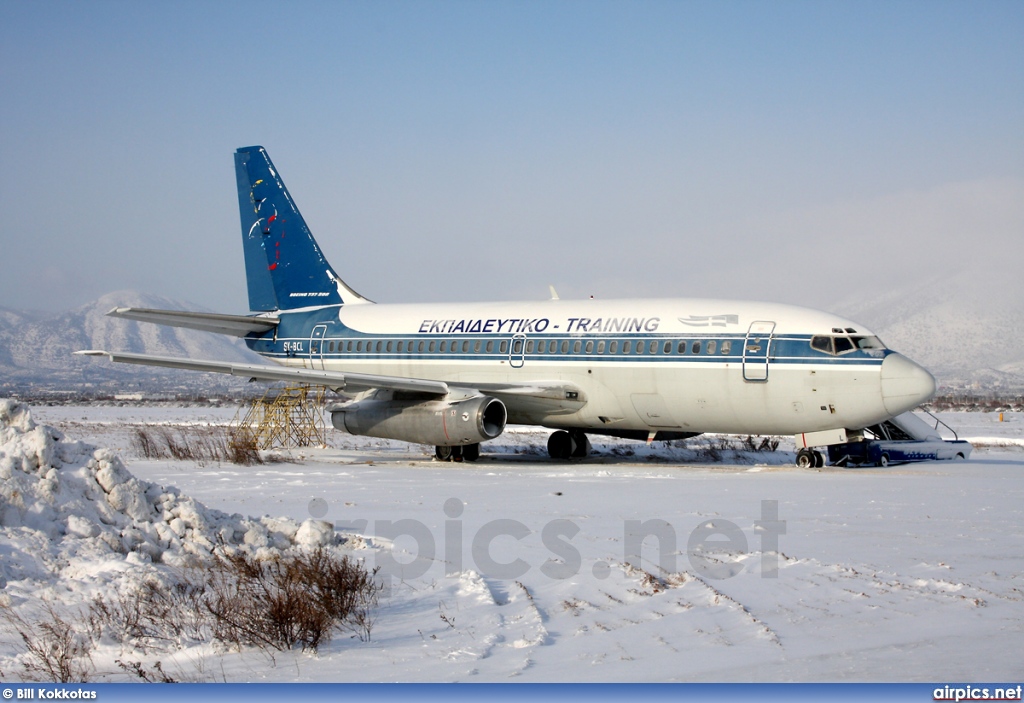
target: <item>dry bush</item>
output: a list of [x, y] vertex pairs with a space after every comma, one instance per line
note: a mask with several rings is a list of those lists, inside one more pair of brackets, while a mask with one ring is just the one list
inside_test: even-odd
[[27, 679], [60, 683], [83, 683], [88, 681], [94, 669], [92, 659], [94, 640], [87, 631], [75, 627], [73, 623], [61, 617], [51, 603], [45, 602], [44, 607], [45, 616], [37, 622], [29, 623], [7, 606], [0, 607], [0, 616], [10, 629], [16, 632], [25, 647], [27, 658], [21, 663]]
[[346, 557], [338, 557], [320, 549], [291, 557], [264, 561], [242, 554], [221, 558], [208, 575], [209, 594], [205, 605], [214, 617], [215, 639], [238, 646], [249, 645], [285, 650], [298, 646], [305, 650], [315, 651], [329, 640], [336, 629], [351, 629], [363, 640], [369, 640], [373, 624], [372, 609], [376, 606], [380, 588], [362, 565]]
[[284, 650], [297, 646], [314, 652], [338, 630], [350, 630], [362, 641], [370, 640], [380, 587], [360, 562], [320, 550], [263, 561], [244, 554], [217, 558], [202, 571], [187, 571], [170, 585], [152, 578], [118, 592], [114, 597], [97, 597], [90, 606], [88, 623], [96, 638], [104, 634], [116, 641], [144, 653], [150, 650], [167, 651], [210, 640], [236, 647], [252, 646]]
[[147, 683], [178, 683], [179, 681], [170, 676], [163, 670], [161, 661], [157, 661], [153, 664], [152, 669], [147, 670], [141, 662], [137, 661], [125, 661], [118, 659], [114, 661], [123, 671], [138, 678]]
[[250, 433], [235, 429], [193, 427], [188, 429], [182, 428], [173, 431], [166, 427], [143, 426], [135, 429], [131, 443], [133, 451], [138, 455], [148, 459], [158, 459], [171, 458], [183, 461], [193, 461], [200, 465], [210, 462], [227, 462], [244, 465], [264, 464], [255, 441]]
[[227, 445], [227, 459], [232, 463], [242, 465], [257, 465], [265, 463], [260, 454], [256, 440], [252, 433], [242, 429], [233, 429], [229, 434]]
[[209, 638], [210, 628], [204, 602], [206, 588], [204, 582], [185, 577], [168, 585], [151, 578], [121, 590], [111, 599], [96, 596], [89, 607], [88, 621], [91, 629], [98, 635], [104, 632], [113, 640], [144, 652], [151, 650], [165, 651], [205, 641]]

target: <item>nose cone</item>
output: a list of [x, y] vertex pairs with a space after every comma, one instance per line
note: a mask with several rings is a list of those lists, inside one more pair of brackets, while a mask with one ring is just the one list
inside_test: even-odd
[[909, 411], [933, 397], [936, 391], [936, 382], [933, 376], [925, 369], [898, 353], [890, 353], [883, 361], [881, 369], [881, 388], [883, 403], [886, 409], [893, 416]]

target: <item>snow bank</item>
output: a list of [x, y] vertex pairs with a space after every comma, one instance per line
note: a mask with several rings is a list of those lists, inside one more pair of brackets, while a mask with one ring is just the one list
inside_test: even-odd
[[0, 589], [15, 581], [52, 582], [55, 578], [72, 579], [105, 571], [122, 572], [133, 565], [160, 564], [180, 567], [216, 553], [228, 554], [242, 549], [262, 559], [296, 547], [330, 546], [338, 539], [328, 523], [312, 520], [301, 523], [282, 518], [250, 518], [237, 514], [229, 515], [202, 505], [173, 487], [167, 488], [134, 477], [114, 452], [80, 442], [68, 441], [58, 429], [34, 423], [27, 405], [0, 398]]

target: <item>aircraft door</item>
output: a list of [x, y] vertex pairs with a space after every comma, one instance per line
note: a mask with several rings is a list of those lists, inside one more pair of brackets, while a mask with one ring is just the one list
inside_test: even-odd
[[321, 324], [314, 327], [311, 333], [309, 345], [310, 369], [323, 369], [324, 338], [326, 334], [327, 329], [326, 325]]
[[742, 366], [743, 364], [743, 377], [745, 381], [754, 382], [766, 382], [768, 378], [770, 349], [775, 323], [771, 321], [753, 321], [750, 326], [744, 342]]
[[509, 356], [509, 363], [512, 368], [522, 368], [524, 364], [525, 360], [526, 334], [519, 333], [514, 335], [511, 341]]

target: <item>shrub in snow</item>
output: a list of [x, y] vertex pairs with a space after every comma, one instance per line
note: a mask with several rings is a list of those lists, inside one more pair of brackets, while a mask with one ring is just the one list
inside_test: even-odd
[[[85, 636], [90, 647], [104, 638], [137, 648], [179, 647], [211, 639], [231, 644], [315, 649], [339, 627], [349, 628], [367, 640], [377, 591], [371, 575], [360, 564], [328, 552], [339, 541], [331, 523], [311, 519], [301, 523], [283, 518], [250, 518], [210, 509], [177, 491], [136, 478], [112, 451], [68, 440], [57, 429], [35, 425], [25, 404], [0, 399], [0, 586], [5, 589], [2, 613], [28, 647], [21, 661], [41, 677], [59, 680], [82, 673], [89, 657], [81, 638]], [[37, 660], [36, 646], [18, 611], [39, 613], [39, 592], [49, 590], [92, 602], [88, 623], [61, 614], [46, 600], [49, 632], [57, 643], [46, 643], [47, 651], [63, 653], [57, 662]]]

